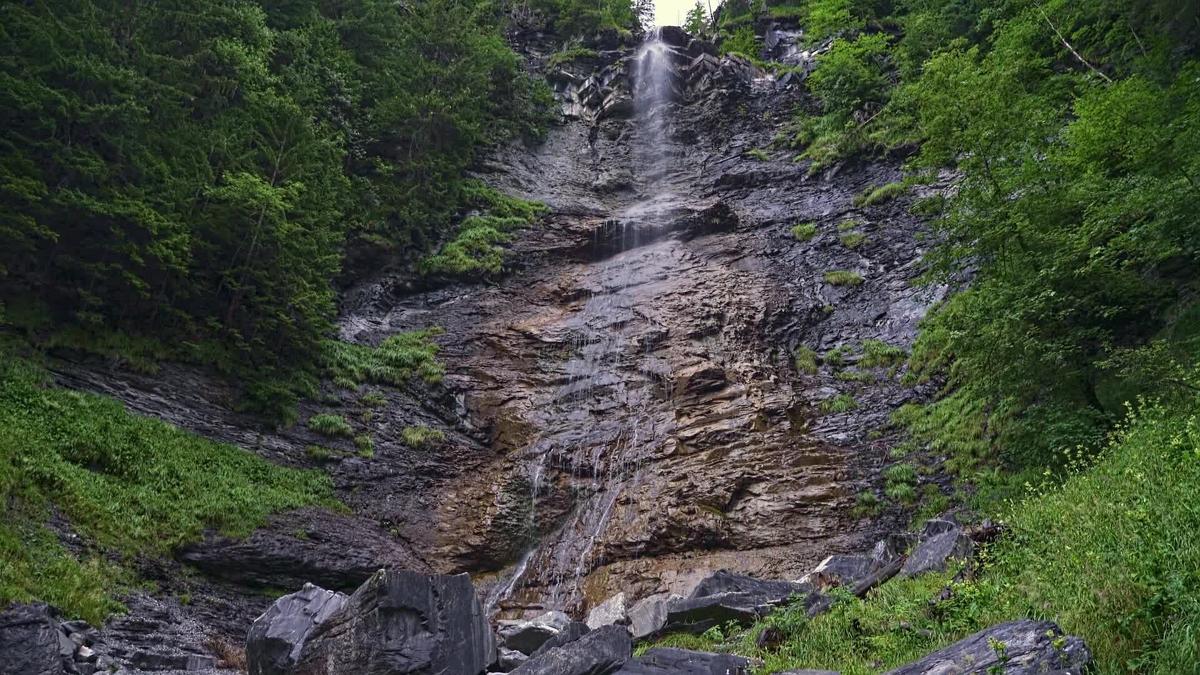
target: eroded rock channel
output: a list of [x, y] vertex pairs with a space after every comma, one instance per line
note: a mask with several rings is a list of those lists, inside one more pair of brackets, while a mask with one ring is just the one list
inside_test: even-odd
[[[245, 541], [212, 537], [178, 555], [180, 563], [200, 571], [191, 607], [148, 596], [132, 604], [132, 618], [150, 623], [138, 639], [111, 627], [110, 636], [142, 650], [195, 648], [207, 633], [237, 641], [267, 603], [239, 589], [293, 589], [306, 582], [349, 592], [382, 566], [424, 572], [471, 573], [489, 616], [520, 619], [556, 609], [578, 617], [619, 591], [632, 600], [658, 593], [686, 593], [719, 568], [770, 579], [797, 579], [830, 553], [862, 551], [896, 527], [899, 515], [854, 516], [855, 495], [876, 488], [892, 439], [885, 427], [890, 411], [918, 395], [884, 367], [861, 367], [859, 379], [840, 378], [828, 364], [806, 373], [793, 363], [796, 349], [842, 353], [851, 368], [867, 339], [907, 348], [919, 320], [943, 290], [913, 285], [922, 252], [907, 198], [859, 209], [852, 197], [900, 177], [896, 163], [849, 165], [815, 176], [792, 153], [770, 148], [775, 132], [804, 102], [801, 86], [773, 78], [673, 29], [640, 48], [618, 48], [549, 71], [567, 117], [540, 145], [503, 148], [480, 168], [480, 177], [500, 190], [548, 205], [546, 222], [519, 234], [510, 251], [513, 272], [495, 283], [413, 290], [406, 274], [385, 272], [345, 293], [341, 337], [371, 345], [397, 332], [438, 325], [447, 377], [439, 386], [386, 390], [387, 405], [355, 421], [375, 437], [375, 455], [324, 463], [350, 513], [304, 510], [283, 515]], [[312, 435], [301, 427], [273, 433], [229, 411], [227, 388], [186, 368], [168, 368], [156, 376], [129, 374], [92, 363], [62, 362], [57, 371], [66, 384], [108, 392], [136, 409], [293, 465], [317, 465], [304, 451]], [[422, 452], [405, 446], [400, 430], [416, 422], [444, 430], [446, 441]], [[334, 407], [355, 413], [355, 396], [331, 387], [321, 403], [306, 403], [302, 415]], [[184, 616], [198, 627], [168, 640], [154, 635]], [[862, 282], [835, 286], [826, 272], [852, 271]], [[816, 223], [816, 236], [800, 241], [790, 230], [804, 222]], [[839, 227], [865, 235], [855, 247], [841, 243]], [[177, 570], [162, 570], [165, 591], [178, 581]]]

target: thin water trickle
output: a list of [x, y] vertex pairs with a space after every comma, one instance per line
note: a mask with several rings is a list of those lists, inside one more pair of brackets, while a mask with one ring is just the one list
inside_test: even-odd
[[597, 565], [598, 547], [624, 489], [637, 483], [652, 439], [661, 438], [661, 423], [651, 406], [653, 382], [628, 374], [646, 371], [638, 364], [649, 355], [641, 340], [648, 320], [639, 311], [639, 287], [661, 271], [661, 263], [636, 254], [644, 232], [667, 226], [676, 201], [663, 178], [670, 172], [669, 113], [675, 94], [674, 54], [656, 29], [648, 35], [636, 54], [632, 85], [635, 113], [634, 173], [639, 177], [642, 198], [604, 226], [620, 229], [607, 235], [620, 246], [617, 254], [597, 264], [594, 288], [579, 312], [571, 318], [571, 357], [564, 365], [566, 380], [555, 401], [561, 408], [561, 424], [581, 427], [562, 432], [574, 445], [538, 444], [530, 458], [531, 533], [537, 533], [537, 501], [551, 467], [568, 471], [576, 504], [561, 526], [522, 557], [507, 581], [499, 584], [488, 604], [495, 607], [527, 583], [540, 586], [539, 603], [547, 608], [572, 609], [580, 604], [583, 578]]

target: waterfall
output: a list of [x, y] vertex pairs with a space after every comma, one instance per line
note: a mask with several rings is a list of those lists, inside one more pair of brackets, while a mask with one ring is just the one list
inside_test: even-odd
[[670, 110], [675, 99], [675, 54], [657, 28], [648, 34], [635, 55], [630, 84], [634, 105], [632, 160], [640, 189], [639, 197], [605, 224], [608, 237], [618, 243], [615, 255], [595, 265], [594, 288], [578, 313], [571, 318], [571, 355], [563, 366], [566, 382], [560, 387], [551, 417], [560, 427], [529, 447], [527, 465], [531, 496], [531, 535], [540, 530], [536, 517], [539, 497], [550, 489], [548, 472], [551, 466], [570, 474], [575, 506], [563, 523], [523, 556], [507, 580], [500, 582], [489, 598], [490, 609], [511, 596], [519, 598], [526, 582], [541, 588], [535, 602], [546, 607], [567, 610], [577, 607], [582, 599], [581, 580], [596, 566], [597, 546], [612, 518], [622, 491], [638, 485], [639, 474], [656, 443], [666, 436], [670, 422], [652, 409], [655, 382], [646, 377], [649, 345], [644, 342], [646, 319], [638, 313], [640, 284], [667, 271], [652, 255], [639, 254], [639, 232], [665, 226], [675, 197], [665, 184], [672, 162], [669, 139]]

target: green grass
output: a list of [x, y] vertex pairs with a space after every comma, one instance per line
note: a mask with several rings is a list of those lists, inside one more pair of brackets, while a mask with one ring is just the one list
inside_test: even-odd
[[864, 281], [862, 276], [852, 271], [844, 270], [833, 270], [824, 273], [824, 280], [828, 283], [834, 286], [848, 286], [855, 287], [861, 285]]
[[849, 232], [841, 235], [839, 238], [840, 243], [847, 248], [854, 249], [863, 244], [866, 240], [866, 235], [859, 232]]
[[367, 458], [372, 458], [374, 454], [373, 438], [368, 434], [361, 434], [354, 437], [354, 442], [360, 457]]
[[380, 391], [376, 390], [372, 390], [362, 395], [359, 400], [360, 405], [370, 408], [384, 407], [387, 403], [387, 396]]
[[335, 459], [339, 459], [343, 456], [339, 451], [320, 445], [308, 445], [305, 449], [305, 455], [311, 459], [320, 462], [330, 461]]
[[869, 206], [879, 204], [893, 199], [904, 193], [909, 188], [904, 182], [893, 182], [880, 186], [866, 189], [864, 192], [854, 197], [853, 202], [855, 206]]
[[841, 413], [850, 411], [855, 409], [859, 406], [857, 402], [849, 393], [843, 393], [820, 402], [820, 407], [823, 412]]
[[595, 58], [600, 55], [596, 50], [576, 45], [572, 45], [552, 54], [547, 61], [547, 67], [550, 68], [566, 64], [575, 60], [585, 58]]
[[416, 448], [421, 448], [443, 442], [445, 438], [444, 432], [424, 425], [418, 425], [414, 426], [409, 426], [402, 430], [401, 434], [402, 438], [407, 445]]
[[863, 227], [866, 224], [860, 220], [852, 219], [839, 222], [836, 227], [839, 232], [846, 232]]
[[[800, 607], [780, 610], [755, 626], [719, 637], [667, 636], [660, 643], [700, 649], [722, 649], [763, 659], [762, 674], [797, 668], [833, 669], [849, 675], [863, 675], [902, 665], [987, 626], [1022, 617], [1046, 618], [1059, 624], [1067, 633], [1082, 636], [1095, 655], [1098, 675], [1195, 673], [1200, 656], [1200, 530], [1200, 398], [1174, 408], [1145, 407], [1117, 430], [1093, 465], [1064, 478], [1047, 477], [1042, 485], [1031, 485], [1022, 499], [993, 504], [993, 515], [1005, 523], [1009, 531], [982, 554], [983, 569], [974, 580], [952, 582], [956, 570], [891, 581], [859, 600], [843, 596], [830, 612], [809, 620]], [[771, 651], [757, 649], [753, 641], [765, 625], [777, 626], [785, 635], [784, 645]], [[915, 468], [889, 469], [894, 478], [915, 479]], [[948, 585], [953, 591], [949, 598], [935, 599]]]
[[881, 341], [868, 339], [862, 343], [863, 354], [859, 362], [860, 366], [869, 368], [894, 366], [902, 362], [908, 356], [904, 349]]
[[790, 230], [793, 237], [798, 241], [809, 241], [817, 234], [817, 227], [815, 223], [811, 222], [795, 224]]
[[421, 260], [418, 268], [422, 275], [447, 278], [482, 279], [499, 275], [503, 270], [504, 250], [501, 245], [510, 241], [512, 232], [533, 224], [547, 211], [545, 205], [505, 195], [480, 183], [474, 183], [468, 190], [468, 202], [484, 213], [466, 217], [459, 225], [454, 236], [435, 253]]
[[809, 374], [815, 374], [818, 369], [817, 355], [815, 351], [803, 345], [796, 348], [793, 357], [794, 363], [798, 372]]
[[338, 384], [350, 388], [369, 382], [379, 384], [402, 385], [416, 376], [429, 383], [439, 382], [445, 372], [436, 357], [440, 347], [431, 339], [442, 332], [440, 328], [432, 327], [421, 330], [397, 334], [387, 338], [375, 347], [328, 339], [323, 345], [322, 361], [329, 376]]
[[[136, 581], [131, 562], [137, 557], [166, 556], [178, 546], [197, 540], [209, 527], [232, 536], [245, 536], [274, 512], [314, 504], [335, 505], [329, 480], [319, 473], [278, 467], [234, 446], [209, 441], [156, 420], [133, 415], [111, 398], [50, 387], [42, 370], [33, 363], [4, 350], [0, 364], [0, 501], [6, 510], [0, 522], [0, 602], [43, 600], [61, 608], [69, 615], [100, 623], [106, 615], [121, 608], [114, 597]], [[79, 558], [64, 550], [44, 524], [53, 507], [90, 546]]]
[[310, 417], [307, 423], [308, 428], [318, 433], [332, 437], [343, 437], [348, 438], [354, 436], [354, 431], [352, 427], [346, 419], [340, 415], [324, 413]]
[[838, 371], [835, 375], [835, 379], [848, 382], [858, 382], [862, 383], [875, 381], [875, 376], [872, 372], [850, 369]]
[[754, 148], [749, 150], [745, 151], [744, 155], [748, 158], [760, 161], [769, 161], [770, 157], [767, 151], [761, 148]]

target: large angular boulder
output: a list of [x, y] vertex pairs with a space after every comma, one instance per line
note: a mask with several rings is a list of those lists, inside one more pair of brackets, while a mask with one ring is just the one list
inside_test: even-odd
[[627, 612], [630, 621], [629, 630], [634, 640], [641, 640], [653, 636], [663, 629], [667, 620], [667, 610], [670, 603], [683, 599], [681, 595], [663, 593], [645, 597], [634, 604]]
[[559, 611], [550, 611], [533, 619], [521, 621], [507, 620], [500, 622], [498, 630], [501, 642], [504, 647], [521, 652], [527, 655], [531, 655], [546, 641], [556, 636], [571, 623], [571, 619], [565, 614]]
[[743, 657], [726, 654], [717, 654], [673, 648], [653, 648], [648, 650], [641, 656], [628, 662], [618, 671], [616, 675], [748, 675], [750, 668], [750, 662]]
[[344, 608], [348, 598], [343, 594], [326, 590], [311, 584], [305, 584], [300, 591], [281, 597], [265, 612], [254, 621], [248, 633], [246, 648], [247, 667], [250, 675], [289, 675], [300, 660], [301, 652], [309, 636], [316, 627]]
[[587, 626], [592, 630], [606, 625], [617, 624], [627, 624], [629, 620], [627, 614], [626, 595], [622, 592], [611, 597], [591, 610], [588, 614], [586, 621]]
[[60, 631], [52, 610], [45, 604], [14, 605], [0, 614], [0, 675], [60, 675], [65, 673], [64, 659], [69, 663], [75, 648]]
[[693, 591], [690, 597], [670, 602], [666, 607], [666, 618], [663, 629], [701, 633], [714, 626], [731, 622], [749, 624], [766, 615], [774, 608], [787, 602], [793, 598], [801, 598], [807, 607], [819, 601], [820, 597], [809, 585], [794, 582], [762, 580], [721, 570], [701, 581]]
[[618, 671], [632, 655], [632, 640], [623, 626], [609, 625], [590, 632], [579, 639], [546, 651], [530, 659], [513, 671], [512, 675], [606, 675]]
[[998, 675], [1031, 675], [1047, 673], [1071, 673], [1078, 675], [1091, 660], [1091, 654], [1083, 640], [1077, 637], [1065, 635], [1055, 623], [1025, 619], [997, 625], [979, 632], [919, 660], [891, 671], [886, 675], [919, 675], [927, 673], [994, 673]]
[[852, 587], [860, 581], [867, 578], [876, 568], [876, 563], [870, 556], [835, 554], [827, 557], [805, 577], [801, 578], [800, 583], [806, 583], [818, 588], [825, 589], [835, 587]]
[[429, 675], [448, 673], [478, 674], [497, 660], [492, 631], [468, 575], [435, 575], [406, 571], [380, 570], [351, 595], [342, 609], [315, 628], [306, 641], [295, 674], [300, 675], [382, 675], [386, 673]]

